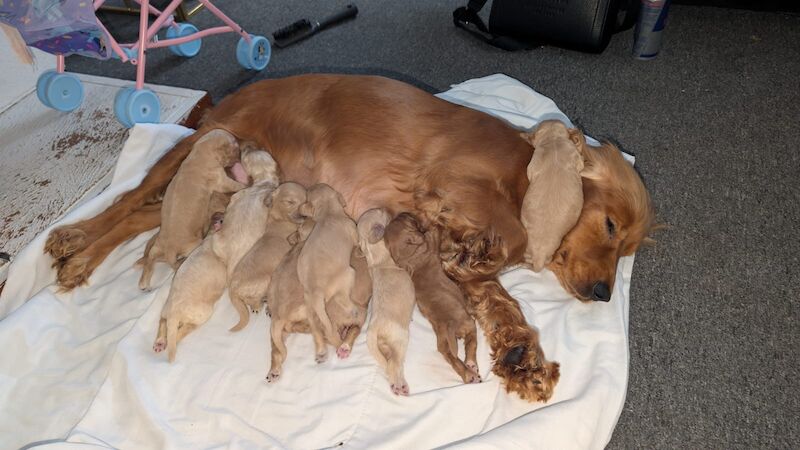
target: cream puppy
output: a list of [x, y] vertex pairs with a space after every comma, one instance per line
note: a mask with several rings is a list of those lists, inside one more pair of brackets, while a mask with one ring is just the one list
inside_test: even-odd
[[371, 312], [367, 334], [367, 343], [371, 353], [387, 374], [393, 393], [397, 395], [409, 395], [409, 387], [404, 377], [403, 367], [409, 338], [409, 327], [415, 303], [415, 292], [411, 276], [394, 262], [387, 247], [382, 239], [391, 217], [385, 209], [372, 209], [365, 212], [358, 220], [359, 245], [366, 258], [372, 280], [373, 292], [371, 303]]
[[231, 272], [243, 255], [263, 233], [269, 213], [268, 200], [278, 183], [277, 165], [268, 152], [253, 150], [242, 153], [242, 163], [249, 173], [261, 174], [253, 178], [254, 185], [233, 195], [226, 210], [224, 223], [219, 231], [208, 236], [180, 267], [172, 281], [168, 298], [162, 310], [158, 333], [153, 348], [157, 353], [167, 347], [170, 361], [174, 360], [178, 342], [190, 332], [207, 321], [211, 316], [214, 305], [223, 293]]
[[238, 142], [232, 134], [220, 129], [216, 129], [209, 132], [196, 142], [191, 152], [186, 158], [166, 190], [163, 200], [160, 229], [147, 244], [144, 256], [137, 263], [143, 270], [138, 286], [144, 290], [149, 290], [154, 264], [158, 261], [166, 262], [175, 270], [180, 261], [201, 243], [211, 221], [210, 211], [211, 197], [214, 192], [229, 193], [245, 188], [246, 179], [235, 180], [228, 177], [224, 167], [238, 164], [240, 153]]
[[521, 212], [521, 220], [527, 232], [528, 242], [524, 260], [538, 273], [551, 259], [564, 237], [576, 225], [583, 206], [583, 189], [581, 175], [584, 166], [582, 152], [585, 145], [585, 138], [580, 130], [567, 128], [562, 122], [555, 120], [547, 120], [540, 123], [533, 133], [523, 133], [522, 137], [528, 141], [534, 148], [533, 156], [527, 168], [527, 173], [530, 183], [523, 200]]
[[239, 322], [229, 331], [238, 331], [248, 324], [250, 311], [258, 313], [265, 299], [272, 274], [284, 256], [291, 248], [287, 238], [295, 232], [304, 219], [299, 213], [299, 208], [307, 199], [306, 189], [298, 183], [288, 182], [282, 184], [271, 193], [269, 201], [270, 208], [264, 233], [236, 266], [228, 285], [230, 299], [240, 316]]
[[298, 275], [303, 288], [304, 300], [307, 307], [317, 318], [321, 327], [317, 326], [317, 321], [311, 320], [310, 325], [315, 344], [317, 362], [323, 362], [327, 357], [326, 339], [338, 347], [340, 339], [334, 330], [330, 319], [326, 311], [326, 303], [336, 302], [344, 309], [356, 313], [351, 297], [355, 279], [355, 271], [349, 264], [352, 251], [358, 241], [355, 222], [344, 212], [345, 202], [341, 195], [327, 184], [318, 184], [308, 188], [308, 200], [300, 209], [301, 214], [312, 219], [315, 224], [303, 247], [298, 258]]

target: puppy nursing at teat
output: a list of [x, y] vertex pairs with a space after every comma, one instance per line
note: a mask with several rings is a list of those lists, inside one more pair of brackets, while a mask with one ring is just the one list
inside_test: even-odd
[[564, 237], [577, 223], [583, 206], [583, 189], [581, 175], [584, 165], [582, 151], [586, 144], [582, 132], [576, 129], [568, 129], [562, 122], [555, 120], [547, 120], [540, 123], [533, 133], [523, 133], [522, 137], [533, 146], [534, 152], [531, 160], [527, 167], [527, 173], [530, 184], [524, 197], [521, 212], [521, 220], [527, 232], [528, 241], [523, 260], [538, 273], [550, 262], [554, 253], [559, 247]]
[[295, 232], [304, 219], [299, 213], [299, 208], [307, 199], [306, 189], [298, 183], [286, 182], [277, 187], [269, 197], [270, 208], [264, 233], [238, 263], [228, 284], [230, 300], [239, 314], [240, 320], [230, 331], [238, 331], [248, 324], [250, 312], [257, 314], [265, 301], [272, 274], [284, 256], [292, 248], [287, 238]]
[[[389, 223], [385, 232], [384, 239], [392, 257], [398, 265], [410, 273], [415, 287], [417, 304], [422, 314], [432, 325], [437, 338], [437, 349], [465, 383], [481, 382], [476, 360], [477, 340], [477, 331], [475, 321], [467, 312], [463, 295], [460, 289], [444, 272], [439, 255], [440, 237], [440, 230], [435, 227], [422, 234], [417, 220], [411, 214], [402, 213]], [[465, 358], [462, 362], [458, 357], [458, 339], [464, 339], [465, 351]]]
[[327, 357], [326, 339], [337, 347], [341, 344], [339, 335], [334, 329], [325, 307], [333, 301], [346, 311], [350, 310], [354, 317], [358, 310], [352, 302], [352, 294], [355, 282], [355, 271], [350, 265], [351, 254], [358, 241], [355, 222], [345, 213], [345, 201], [339, 193], [326, 184], [317, 184], [308, 188], [308, 200], [300, 209], [301, 214], [313, 220], [315, 224], [306, 241], [298, 257], [297, 272], [303, 288], [304, 301], [310, 313], [314, 314], [319, 321], [311, 320], [309, 324], [315, 341], [317, 362], [323, 362]]
[[372, 280], [373, 290], [371, 314], [367, 331], [367, 342], [370, 352], [387, 375], [392, 392], [397, 395], [409, 395], [410, 389], [404, 377], [404, 362], [409, 339], [409, 327], [415, 302], [415, 291], [411, 276], [395, 263], [383, 239], [386, 227], [392, 218], [385, 209], [371, 209], [362, 214], [358, 222], [359, 245], [366, 258]]
[[[232, 134], [218, 128], [210, 132], [197, 141], [166, 190], [161, 211], [161, 227], [148, 243], [144, 255], [136, 264], [143, 266], [139, 286], [143, 290], [149, 289], [154, 266], [157, 261], [167, 262], [174, 270], [184, 258], [201, 243], [213, 221], [212, 216], [219, 211], [212, 211], [212, 196], [215, 192], [222, 193], [232, 193], [246, 187], [247, 177], [239, 167], [240, 151], [238, 142]], [[226, 166], [235, 166], [230, 171], [240, 179], [231, 179], [226, 172]]]
[[256, 149], [245, 149], [242, 153], [242, 163], [255, 184], [234, 194], [226, 211], [224, 221], [219, 231], [206, 237], [201, 246], [194, 250], [179, 268], [172, 282], [167, 300], [162, 310], [158, 333], [153, 348], [157, 353], [167, 347], [170, 363], [174, 360], [178, 343], [190, 332], [206, 322], [212, 315], [214, 305], [223, 293], [231, 272], [245, 253], [263, 233], [270, 210], [268, 205], [272, 193], [278, 184], [278, 167], [268, 152]]

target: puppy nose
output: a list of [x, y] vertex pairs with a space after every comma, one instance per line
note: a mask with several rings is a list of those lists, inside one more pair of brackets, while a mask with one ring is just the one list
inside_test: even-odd
[[595, 301], [607, 302], [610, 301], [611, 293], [608, 284], [603, 282], [598, 282], [594, 284], [592, 292], [592, 300]]

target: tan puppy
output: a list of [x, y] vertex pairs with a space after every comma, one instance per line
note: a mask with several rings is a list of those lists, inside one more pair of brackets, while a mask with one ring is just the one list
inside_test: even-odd
[[303, 298], [303, 288], [298, 275], [298, 260], [307, 238], [314, 227], [314, 221], [308, 218], [288, 240], [292, 247], [283, 258], [273, 272], [267, 295], [267, 304], [268, 310], [271, 315], [270, 333], [271, 343], [271, 366], [265, 381], [271, 383], [277, 381], [281, 375], [283, 363], [287, 355], [287, 349], [285, 343], [286, 334], [295, 333], [307, 333], [311, 331], [308, 321], [309, 313]]
[[583, 187], [581, 175], [584, 166], [582, 152], [585, 142], [582, 132], [575, 129], [568, 129], [562, 122], [555, 120], [547, 120], [540, 123], [533, 133], [523, 133], [522, 137], [534, 147], [534, 153], [527, 167], [527, 175], [530, 182], [524, 198], [521, 213], [521, 220], [528, 234], [528, 240], [524, 261], [531, 266], [534, 271], [539, 272], [551, 261], [554, 253], [559, 247], [564, 237], [577, 223], [583, 207]]
[[295, 232], [304, 219], [299, 213], [299, 208], [307, 199], [306, 189], [300, 184], [289, 182], [280, 185], [270, 196], [270, 208], [266, 225], [266, 231], [238, 263], [228, 284], [230, 299], [240, 316], [239, 322], [229, 331], [238, 331], [248, 324], [250, 311], [258, 313], [262, 303], [265, 299], [272, 274], [285, 255], [291, 248], [287, 238]]
[[342, 342], [337, 349], [337, 356], [343, 359], [348, 357], [353, 347], [355, 340], [360, 333], [366, 320], [368, 306], [372, 293], [372, 282], [366, 260], [359, 247], [355, 247], [351, 255], [350, 265], [355, 272], [354, 284], [351, 297], [352, 305], [343, 305], [339, 302], [329, 302], [326, 306], [326, 311]]
[[213, 307], [224, 291], [227, 279], [225, 264], [213, 251], [210, 236], [188, 256], [178, 269], [172, 281], [167, 301], [162, 309], [159, 327], [153, 349], [157, 353], [167, 348], [169, 361], [174, 362], [178, 344], [187, 334], [208, 321], [213, 312]]
[[395, 263], [383, 240], [386, 225], [390, 222], [391, 217], [385, 209], [372, 209], [365, 212], [358, 221], [359, 245], [366, 258], [373, 284], [372, 309], [367, 335], [367, 343], [371, 353], [387, 374], [393, 393], [397, 395], [408, 395], [410, 390], [404, 376], [403, 366], [409, 338], [409, 326], [415, 302], [414, 286], [409, 274]]
[[158, 333], [153, 348], [157, 353], [167, 347], [170, 361], [174, 360], [178, 342], [190, 332], [207, 321], [213, 312], [213, 306], [223, 293], [231, 272], [243, 255], [262, 234], [269, 214], [268, 203], [271, 194], [278, 184], [277, 164], [266, 151], [244, 151], [242, 155], [242, 163], [249, 173], [258, 173], [253, 186], [240, 191], [233, 195], [226, 211], [224, 224], [219, 231], [207, 237], [181, 266], [173, 279], [168, 298], [162, 310]]
[[209, 209], [212, 192], [231, 193], [244, 188], [246, 180], [235, 180], [228, 177], [224, 167], [236, 163], [240, 157], [239, 145], [235, 137], [226, 131], [216, 128], [197, 141], [165, 191], [161, 213], [161, 227], [146, 247], [144, 256], [136, 264], [142, 266], [142, 273], [139, 283], [140, 289], [149, 290], [154, 264], [158, 261], [164, 261], [175, 270], [180, 261], [201, 243], [210, 221]]
[[[423, 234], [416, 219], [411, 214], [402, 213], [389, 223], [385, 232], [384, 240], [394, 260], [411, 274], [414, 285], [417, 304], [421, 312], [432, 325], [437, 337], [437, 347], [439, 351], [465, 383], [476, 383], [481, 381], [476, 362], [477, 336], [475, 321], [467, 312], [463, 295], [459, 288], [444, 272], [439, 255], [440, 231], [437, 226]], [[465, 359], [463, 363], [458, 357], [458, 339], [464, 339], [465, 351]]]
[[323, 362], [327, 357], [326, 339], [338, 347], [340, 344], [338, 334], [334, 332], [331, 321], [326, 311], [326, 304], [330, 302], [338, 302], [344, 310], [350, 310], [356, 314], [351, 296], [355, 280], [355, 272], [349, 263], [353, 249], [358, 241], [355, 222], [344, 213], [345, 202], [341, 195], [326, 184], [316, 184], [308, 189], [308, 201], [301, 206], [300, 213], [313, 219], [315, 225], [307, 239], [299, 256], [297, 270], [303, 290], [305, 304], [318, 318], [321, 329], [315, 320], [309, 321], [316, 348], [316, 362]]

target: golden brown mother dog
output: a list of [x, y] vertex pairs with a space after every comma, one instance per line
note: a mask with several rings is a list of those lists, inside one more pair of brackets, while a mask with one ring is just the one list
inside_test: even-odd
[[[251, 140], [268, 150], [279, 164], [285, 180], [308, 185], [328, 183], [345, 197], [348, 215], [356, 219], [369, 208], [386, 207], [393, 216], [406, 210], [424, 216], [430, 224], [443, 227], [456, 254], [449, 262], [448, 272], [460, 281], [471, 302], [471, 308], [488, 337], [496, 362], [494, 372], [503, 378], [507, 388], [532, 401], [547, 401], [558, 378], [558, 365], [545, 361], [536, 332], [525, 322], [518, 305], [495, 280], [500, 268], [521, 261], [526, 244], [526, 233], [520, 221], [520, 206], [528, 184], [526, 169], [534, 149], [504, 122], [478, 111], [450, 103], [401, 82], [379, 77], [328, 75], [307, 75], [254, 83], [227, 97], [209, 113], [196, 134], [182, 140], [152, 168], [142, 183], [93, 219], [54, 229], [45, 248], [56, 260], [55, 266], [82, 282], [115, 246], [157, 224], [139, 220], [141, 207], [156, 203], [195, 141], [209, 130], [223, 127], [242, 140]], [[589, 149], [584, 187], [585, 207], [575, 228], [568, 234], [550, 266], [565, 288], [579, 299], [608, 301], [613, 287], [618, 257], [633, 253], [646, 236], [654, 220], [649, 198], [640, 179], [612, 145]], [[92, 261], [83, 272], [70, 261]], [[103, 246], [88, 246], [105, 235]]]

